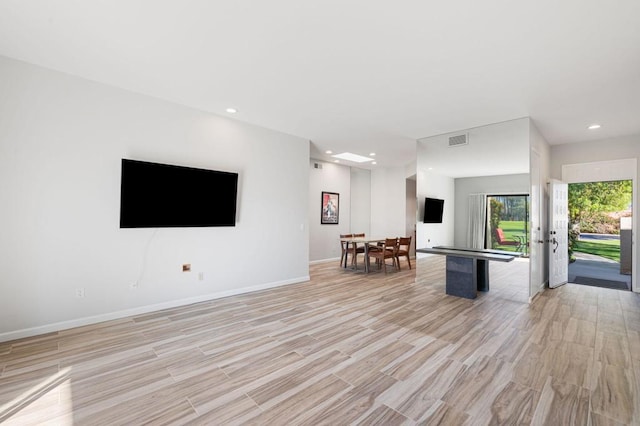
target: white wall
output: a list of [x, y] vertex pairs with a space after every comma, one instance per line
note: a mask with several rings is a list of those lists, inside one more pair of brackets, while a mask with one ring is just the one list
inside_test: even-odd
[[404, 236], [408, 236], [412, 237], [410, 252], [413, 257], [415, 254], [415, 242], [417, 219], [417, 183], [415, 179], [406, 179], [406, 201], [405, 224], [405, 231]]
[[351, 227], [350, 229], [351, 233], [364, 233], [371, 236], [371, 174], [369, 170], [352, 167], [350, 177], [351, 175]]
[[[310, 262], [329, 259], [340, 258], [341, 249], [338, 235], [351, 233], [350, 219], [351, 215], [351, 172], [349, 167], [312, 159], [309, 163], [309, 194], [308, 198], [309, 208], [309, 236], [310, 240], [309, 255]], [[338, 224], [321, 224], [321, 195], [323, 191], [336, 193], [340, 194], [339, 203], [339, 216]], [[322, 169], [313, 167], [316, 163], [321, 165]]]
[[405, 221], [406, 199], [406, 180], [404, 168], [384, 168], [371, 170], [371, 235], [374, 237], [396, 237], [404, 235], [406, 227]]
[[416, 179], [417, 167], [417, 160], [406, 165], [404, 169], [405, 169], [404, 174], [405, 172], [405, 178], [414, 180]]
[[406, 165], [405, 168], [406, 201], [405, 224], [405, 236], [411, 236], [412, 238], [410, 250], [411, 255], [415, 256], [417, 229], [417, 215], [418, 211], [417, 190], [417, 160]]
[[[404, 168], [385, 168], [369, 170], [311, 159], [310, 164], [310, 187], [309, 200], [310, 222], [310, 262], [318, 262], [340, 258], [339, 234], [364, 233], [368, 236], [381, 237], [404, 236], [406, 231], [406, 184]], [[322, 191], [340, 192], [340, 216], [338, 225], [320, 225], [320, 195]], [[314, 168], [315, 163], [322, 165], [322, 169]]]
[[551, 162], [550, 177], [557, 179], [562, 179], [562, 166], [566, 164], [574, 164], [623, 159], [630, 158], [640, 158], [640, 135], [632, 135], [622, 137], [599, 140], [589, 142], [555, 145], [551, 147]]
[[[308, 276], [309, 141], [298, 138], [0, 57], [0, 223], [4, 224], [0, 241], [0, 341], [260, 288], [306, 280]], [[119, 229], [120, 158], [127, 158], [239, 172], [239, 189], [237, 227], [214, 228]], [[197, 208], [200, 199], [185, 200], [184, 209]], [[75, 289], [84, 287], [86, 298], [75, 298]], [[191, 263], [193, 272], [181, 273], [182, 263]], [[201, 198], [215, 196], [215, 189]], [[204, 280], [198, 281], [199, 272], [204, 273]], [[140, 288], [129, 288], [137, 280]]]
[[529, 173], [525, 174], [488, 176], [469, 178], [461, 178], [455, 179], [455, 230], [454, 245], [462, 247], [467, 246], [467, 238], [469, 218], [469, 205], [468, 198], [470, 194], [483, 193], [489, 195], [516, 194], [529, 194], [530, 186]]
[[[530, 150], [538, 157], [539, 173], [539, 181], [534, 183], [534, 177], [535, 173], [531, 172], [531, 200], [530, 209], [535, 208], [533, 192], [539, 190], [540, 204], [539, 214], [540, 222], [540, 228], [539, 232], [533, 222], [532, 226], [530, 240], [530, 298], [533, 298], [537, 293], [541, 292], [548, 281], [549, 269], [549, 248], [546, 243], [541, 245], [536, 243], [537, 239], [546, 241], [549, 229], [548, 218], [549, 194], [549, 189], [547, 184], [551, 177], [550, 173], [551, 163], [551, 159], [550, 146], [538, 130], [534, 123], [530, 120]], [[530, 160], [533, 168], [532, 154]], [[533, 212], [529, 215], [533, 218]], [[537, 244], [537, 248], [533, 245]]]
[[[416, 229], [416, 248], [420, 248], [431, 247], [439, 245], [453, 245], [454, 239], [455, 207], [455, 180], [445, 176], [434, 174], [424, 170], [418, 169], [417, 178], [417, 196], [418, 212]], [[444, 199], [443, 214], [443, 222], [439, 224], [429, 223], [423, 223], [424, 209], [424, 200], [426, 197]]]

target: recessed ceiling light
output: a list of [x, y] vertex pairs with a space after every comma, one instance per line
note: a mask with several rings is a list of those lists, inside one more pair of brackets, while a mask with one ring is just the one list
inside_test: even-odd
[[341, 161], [339, 160], [334, 160], [334, 163], [338, 163]]
[[375, 161], [374, 161], [370, 164], [375, 165], [378, 163]]
[[333, 157], [345, 160], [354, 162], [361, 163], [372, 161], [373, 161], [373, 159], [355, 154], [346, 152], [339, 154], [333, 155]]
[[233, 114], [237, 113], [237, 109], [233, 108], [227, 108], [226, 111], [228, 113]]
[[326, 154], [330, 154], [334, 153], [330, 150], [325, 151]]
[[374, 152], [372, 152], [368, 155], [370, 156], [374, 156], [377, 154]]
[[601, 125], [599, 124], [593, 124], [588, 127], [589, 130], [593, 130], [601, 128]]

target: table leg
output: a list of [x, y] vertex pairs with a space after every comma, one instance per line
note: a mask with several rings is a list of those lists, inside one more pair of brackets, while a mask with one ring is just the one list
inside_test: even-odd
[[482, 259], [477, 259], [477, 291], [489, 291], [489, 261]]
[[477, 298], [477, 265], [474, 258], [459, 257], [448, 255], [446, 257], [446, 294], [471, 299]]
[[370, 264], [369, 257], [369, 245], [370, 244], [366, 243], [364, 245], [365, 264], [365, 273], [368, 273], [369, 271]]
[[346, 269], [347, 267], [347, 261], [349, 250], [349, 242], [347, 241], [345, 245], [344, 265], [343, 267]]

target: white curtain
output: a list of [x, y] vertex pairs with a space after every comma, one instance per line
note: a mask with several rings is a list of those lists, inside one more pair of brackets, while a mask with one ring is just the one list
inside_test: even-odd
[[487, 199], [486, 194], [469, 194], [469, 214], [468, 227], [467, 246], [471, 248], [484, 248], [486, 231]]

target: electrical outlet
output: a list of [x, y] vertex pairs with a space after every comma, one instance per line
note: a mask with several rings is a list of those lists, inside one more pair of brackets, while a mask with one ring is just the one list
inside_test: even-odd
[[199, 272], [198, 275], [198, 279], [199, 281], [203, 281], [204, 279], [204, 274], [203, 272]]
[[85, 296], [85, 289], [83, 288], [78, 288], [75, 290], [75, 294], [76, 298], [84, 298]]

